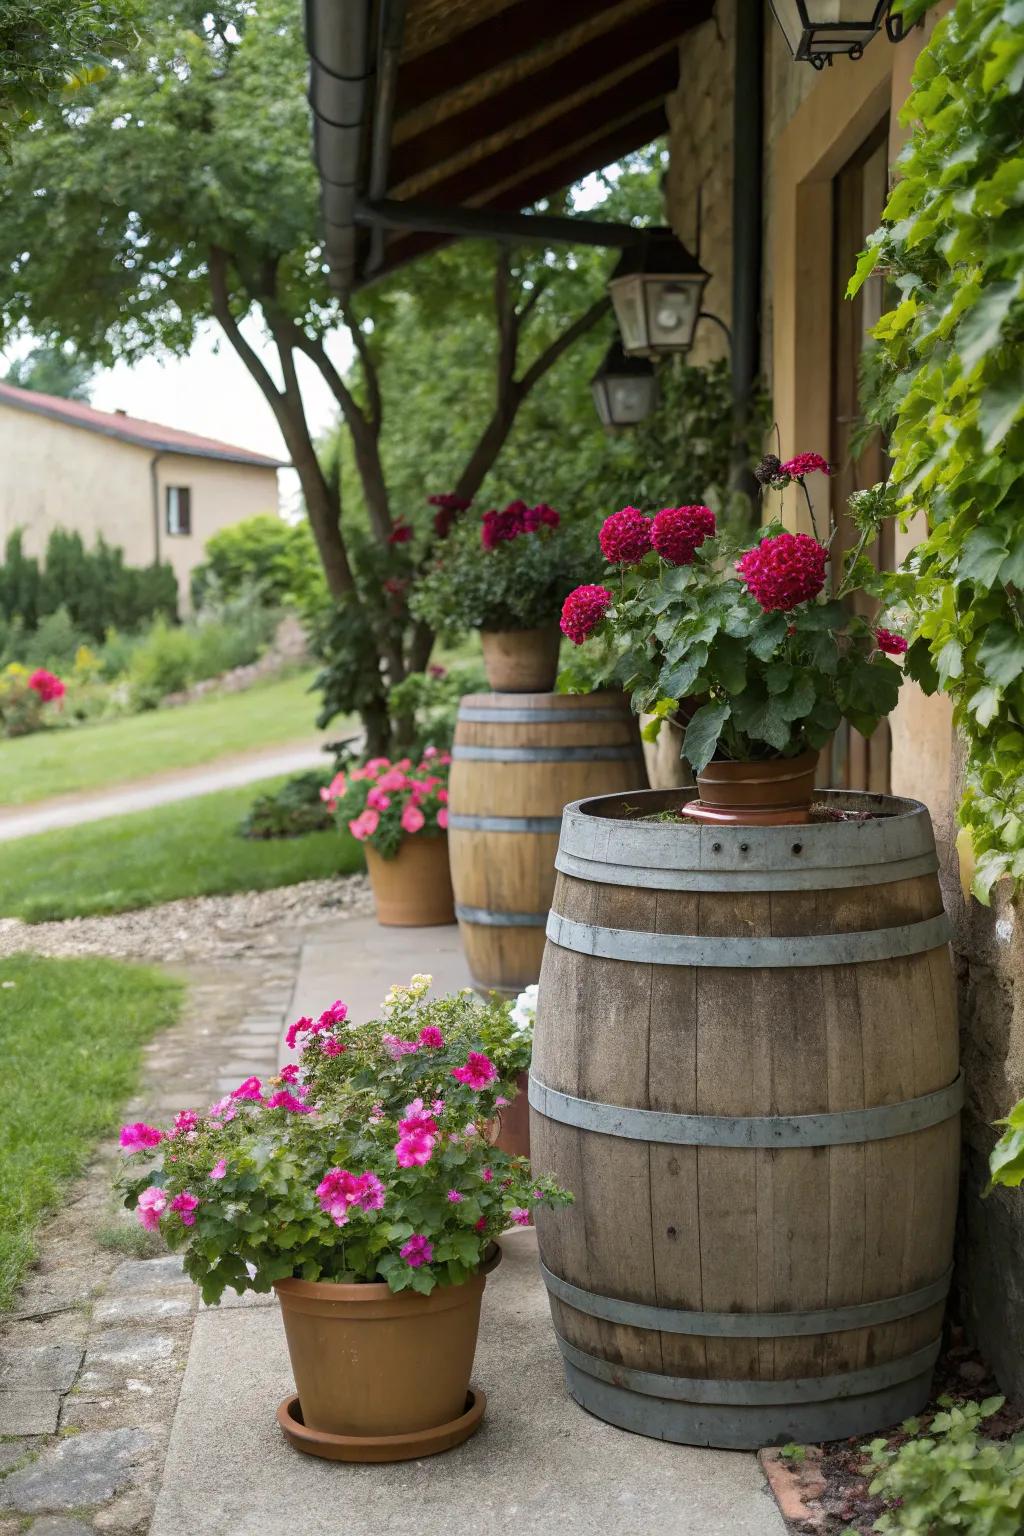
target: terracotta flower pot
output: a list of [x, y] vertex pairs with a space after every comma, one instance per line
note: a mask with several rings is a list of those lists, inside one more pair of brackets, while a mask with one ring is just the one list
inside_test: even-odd
[[399, 1460], [427, 1454], [456, 1442], [440, 1431], [472, 1419], [470, 1434], [481, 1418], [467, 1411], [470, 1377], [476, 1348], [481, 1302], [487, 1275], [501, 1259], [497, 1246], [476, 1275], [460, 1286], [439, 1286], [427, 1297], [409, 1290], [394, 1294], [385, 1283], [344, 1284], [286, 1279], [274, 1285], [281, 1307], [290, 1359], [298, 1395], [298, 1414], [287, 1398], [278, 1417], [298, 1448], [347, 1460]]
[[454, 904], [448, 861], [447, 834], [431, 835], [421, 832], [404, 837], [395, 858], [385, 859], [368, 844], [364, 848], [379, 923], [386, 926], [434, 926], [455, 923]]
[[700, 798], [683, 808], [683, 814], [699, 821], [732, 825], [778, 825], [807, 823], [814, 792], [819, 752], [809, 751], [794, 758], [780, 758], [757, 762], [713, 761], [696, 775]]
[[514, 1101], [499, 1110], [497, 1129], [493, 1138], [494, 1146], [512, 1156], [530, 1157], [530, 1124], [528, 1094], [529, 1071], [525, 1070], [518, 1074], [517, 1083], [518, 1091]]
[[484, 664], [490, 686], [496, 692], [550, 692], [553, 688], [557, 672], [561, 634], [557, 622], [539, 629], [507, 631], [481, 631]]

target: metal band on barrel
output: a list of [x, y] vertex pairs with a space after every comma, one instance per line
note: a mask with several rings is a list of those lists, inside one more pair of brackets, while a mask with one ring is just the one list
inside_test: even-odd
[[892, 1361], [834, 1375], [775, 1380], [717, 1379], [675, 1377], [628, 1367], [593, 1356], [579, 1349], [556, 1333], [557, 1342], [565, 1360], [587, 1374], [638, 1394], [689, 1403], [716, 1404], [743, 1407], [824, 1402], [879, 1392], [930, 1372], [938, 1355], [941, 1340], [937, 1339], [913, 1353]]
[[611, 863], [577, 856], [563, 847], [556, 856], [555, 867], [561, 873], [590, 882], [648, 889], [710, 892], [823, 890], [884, 884], [936, 873], [938, 866], [937, 855], [933, 852], [888, 863], [812, 866], [795, 862], [793, 868], [718, 870], [713, 868], [675, 869]]
[[945, 913], [915, 923], [857, 932], [797, 936], [748, 938], [658, 933], [575, 922], [552, 910], [545, 928], [549, 941], [571, 951], [604, 958], [650, 964], [703, 967], [756, 968], [780, 968], [839, 965], [884, 960], [926, 952], [947, 943], [953, 930]]
[[709, 1337], [748, 1338], [807, 1337], [823, 1333], [875, 1326], [916, 1315], [945, 1300], [951, 1283], [952, 1267], [935, 1282], [906, 1294], [870, 1302], [813, 1311], [765, 1313], [694, 1311], [637, 1303], [585, 1290], [552, 1273], [541, 1261], [542, 1276], [549, 1292], [576, 1310], [605, 1321], [667, 1333]]
[[558, 834], [561, 824], [561, 816], [546, 817], [526, 816], [522, 817], [460, 814], [450, 813], [448, 821], [448, 831], [455, 830], [522, 833]]
[[585, 723], [601, 722], [610, 720], [628, 724], [630, 717], [620, 708], [542, 709], [533, 709], [524, 707], [504, 709], [490, 707], [464, 706], [458, 711], [458, 720], [470, 723], [560, 724], [580, 722]]
[[456, 918], [460, 921], [478, 925], [491, 926], [543, 927], [546, 914], [486, 909], [456, 904], [455, 909]]
[[549, 1088], [531, 1074], [529, 1080], [529, 1104], [550, 1120], [595, 1133], [657, 1144], [749, 1148], [809, 1147], [847, 1145], [886, 1139], [926, 1129], [954, 1117], [962, 1106], [964, 1094], [962, 1074], [950, 1085], [932, 1093], [896, 1103], [855, 1110], [794, 1116], [733, 1116], [684, 1114], [625, 1107], [571, 1096]]
[[639, 748], [631, 745], [546, 746], [528, 747], [500, 746], [483, 746], [456, 744], [452, 749], [452, 757], [456, 760], [504, 763], [529, 762], [598, 761], [632, 761], [641, 759]]

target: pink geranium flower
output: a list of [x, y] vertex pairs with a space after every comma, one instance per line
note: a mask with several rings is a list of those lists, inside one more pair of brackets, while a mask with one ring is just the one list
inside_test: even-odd
[[439, 829], [446, 830], [449, 824], [449, 812], [443, 805], [438, 811], [436, 818]]
[[167, 1208], [168, 1202], [165, 1192], [157, 1186], [149, 1186], [139, 1194], [136, 1210], [137, 1219], [146, 1230], [154, 1230], [158, 1228], [161, 1216]]
[[195, 1224], [195, 1211], [200, 1203], [196, 1196], [187, 1191], [183, 1191], [173, 1198], [170, 1203], [170, 1209], [176, 1212], [180, 1215], [183, 1225], [191, 1227]]
[[385, 811], [391, 806], [391, 797], [381, 789], [379, 785], [374, 785], [367, 794], [367, 807], [377, 811]]
[[462, 1202], [464, 1197], [457, 1189], [450, 1189], [447, 1194], [447, 1201], [454, 1204]]
[[424, 1131], [419, 1131], [400, 1137], [395, 1149], [396, 1162], [402, 1167], [424, 1166], [430, 1159], [435, 1146], [436, 1137]]
[[400, 1135], [405, 1136], [421, 1133], [436, 1135], [438, 1127], [435, 1121], [425, 1107], [422, 1098], [416, 1098], [405, 1108], [404, 1117], [398, 1123], [398, 1128]]
[[231, 1092], [230, 1097], [236, 1100], [247, 1100], [263, 1103], [263, 1096], [261, 1090], [262, 1086], [260, 1078], [255, 1076], [249, 1076], [238, 1087]]
[[444, 1047], [444, 1037], [439, 1027], [432, 1025], [422, 1028], [419, 1038], [419, 1045], [433, 1049], [440, 1049]]
[[208, 1176], [211, 1180], [218, 1181], [225, 1178], [227, 1169], [225, 1158], [220, 1158], [215, 1164]]
[[299, 1067], [294, 1063], [290, 1063], [281, 1069], [279, 1074], [280, 1080], [288, 1084], [294, 1084], [298, 1081], [299, 1073]]
[[466, 1063], [461, 1067], [452, 1068], [452, 1074], [456, 1079], [479, 1092], [497, 1078], [497, 1070], [487, 1056], [482, 1053], [470, 1051]]
[[425, 1236], [420, 1234], [413, 1234], [401, 1249], [400, 1254], [412, 1268], [416, 1268], [431, 1262], [433, 1255], [433, 1246]]
[[303, 1103], [299, 1099], [286, 1090], [279, 1090], [266, 1100], [267, 1109], [282, 1108], [292, 1113], [314, 1113], [314, 1107]]
[[349, 830], [357, 840], [364, 841], [371, 837], [377, 830], [379, 823], [379, 812], [368, 807], [360, 815], [349, 822]]
[[531, 1221], [531, 1216], [529, 1210], [519, 1207], [513, 1207], [509, 1213], [512, 1222], [521, 1226], [528, 1226]]
[[286, 1033], [286, 1045], [289, 1050], [295, 1050], [299, 1034], [309, 1031], [314, 1026], [311, 1018], [304, 1016], [290, 1025]]
[[396, 792], [408, 788], [408, 781], [404, 772], [396, 765], [381, 776], [377, 783], [377, 789], [388, 792]]
[[330, 1170], [317, 1188], [316, 1193], [324, 1212], [329, 1215], [336, 1226], [343, 1226], [348, 1222], [350, 1208], [357, 1205], [366, 1210], [380, 1209], [384, 1205], [385, 1187], [375, 1175], [369, 1172], [357, 1176], [344, 1169], [336, 1168]]
[[425, 816], [416, 804], [410, 803], [404, 809], [401, 816], [401, 827], [407, 834], [414, 834], [420, 831], [425, 824]]
[[198, 1114], [192, 1110], [185, 1110], [178, 1113], [175, 1117], [170, 1135], [172, 1138], [179, 1135], [186, 1134], [195, 1130], [199, 1120]]
[[346, 1052], [347, 1046], [334, 1035], [325, 1035], [322, 1040], [321, 1049], [323, 1055], [330, 1057], [335, 1057]]
[[155, 1147], [164, 1137], [164, 1132], [143, 1122], [136, 1122], [122, 1127], [120, 1134], [120, 1146], [130, 1154]]
[[27, 680], [27, 686], [37, 693], [42, 702], [50, 702], [62, 698], [66, 691], [65, 685], [55, 674], [41, 668], [34, 671]]
[[394, 1060], [398, 1060], [404, 1055], [415, 1053], [419, 1048], [419, 1041], [402, 1041], [392, 1034], [387, 1033], [382, 1036], [382, 1043], [388, 1055]]

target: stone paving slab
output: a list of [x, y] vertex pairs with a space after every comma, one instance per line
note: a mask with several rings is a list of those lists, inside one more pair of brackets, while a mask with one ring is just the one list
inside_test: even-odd
[[675, 1446], [620, 1431], [584, 1413], [568, 1398], [537, 1263], [534, 1233], [523, 1231], [503, 1238], [504, 1259], [487, 1286], [474, 1379], [488, 1394], [487, 1416], [480, 1432], [466, 1445], [436, 1458], [390, 1466], [351, 1466], [304, 1456], [287, 1445], [274, 1420], [277, 1403], [293, 1389], [284, 1338], [276, 1306], [199, 1313], [150, 1536], [295, 1536], [381, 1536], [444, 1536], [470, 1529], [474, 1536], [592, 1536], [598, 1531], [624, 1536], [786, 1536], [754, 1455]]
[[[305, 1015], [315, 1017], [337, 998], [348, 1004], [350, 1018], [360, 1023], [379, 1015], [384, 996], [392, 982], [407, 982], [415, 972], [434, 976], [433, 993], [440, 995], [469, 986], [471, 981], [455, 924], [423, 928], [384, 928], [371, 917], [360, 917], [313, 929], [303, 947], [288, 1020]], [[282, 1045], [281, 1062], [297, 1058]]]
[[0, 1386], [0, 1435], [48, 1435], [57, 1432], [62, 1396], [59, 1391], [52, 1391], [15, 1388], [11, 1391]]

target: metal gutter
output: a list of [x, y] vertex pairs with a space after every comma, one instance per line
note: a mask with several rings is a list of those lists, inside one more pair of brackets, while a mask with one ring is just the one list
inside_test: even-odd
[[645, 237], [661, 234], [670, 236], [675, 245], [677, 240], [671, 230], [596, 220], [541, 214], [527, 214], [490, 208], [444, 207], [414, 200], [385, 199], [375, 201], [356, 199], [354, 213], [357, 221], [365, 226], [434, 233], [471, 238], [493, 238], [626, 248], [640, 247]]
[[305, 0], [306, 39], [310, 62], [308, 98], [313, 115], [314, 156], [321, 177], [321, 203], [326, 235], [326, 252], [333, 286], [348, 293], [356, 276], [358, 234], [353, 216], [363, 157], [363, 142], [372, 69], [370, 54], [370, 0]]
[[753, 496], [757, 489], [743, 449], [761, 364], [760, 312], [761, 306], [763, 217], [763, 118], [764, 8], [760, 0], [737, 0], [734, 56], [733, 175], [733, 253], [731, 350], [734, 444], [731, 489]]
[[[380, 13], [375, 98], [368, 184], [368, 196], [371, 202], [386, 196], [391, 147], [392, 127], [397, 97], [397, 84], [404, 34], [407, 0], [380, 0]], [[365, 265], [365, 273], [371, 274], [379, 270], [384, 256], [384, 230], [379, 224], [372, 227], [370, 249]]]

